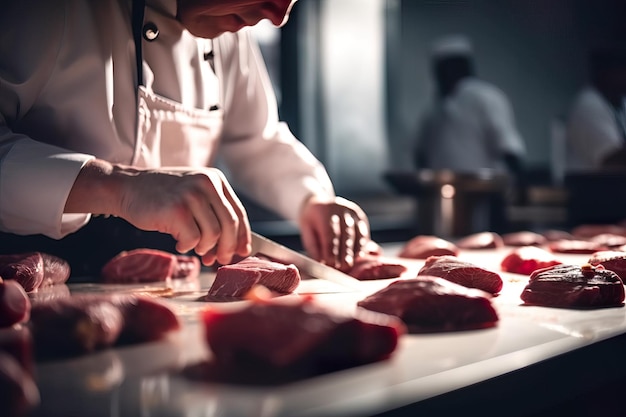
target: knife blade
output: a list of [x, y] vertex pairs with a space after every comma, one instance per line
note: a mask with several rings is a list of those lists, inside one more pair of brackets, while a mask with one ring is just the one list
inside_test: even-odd
[[263, 255], [281, 262], [294, 264], [300, 272], [314, 278], [330, 281], [353, 290], [359, 291], [363, 290], [362, 283], [358, 280], [334, 268], [317, 261], [287, 247], [254, 232], [252, 232], [252, 250], [251, 255]]

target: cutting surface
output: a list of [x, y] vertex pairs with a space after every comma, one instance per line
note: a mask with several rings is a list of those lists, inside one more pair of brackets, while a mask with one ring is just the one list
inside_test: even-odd
[[[199, 311], [207, 307], [226, 309], [242, 307], [246, 302], [224, 303], [208, 303], [197, 301], [205, 293], [215, 275], [203, 272], [200, 288], [180, 286], [173, 291], [157, 286], [136, 287], [89, 284], [70, 284], [70, 291], [142, 291], [163, 298], [183, 320], [183, 331], [162, 342], [112, 349], [84, 357], [38, 364], [36, 372], [42, 399], [41, 406], [33, 412], [32, 416], [212, 416], [264, 416], [367, 416], [413, 403], [507, 373], [626, 332], [626, 309], [622, 307], [594, 310], [572, 310], [522, 306], [519, 297], [528, 277], [500, 272], [499, 263], [512, 248], [498, 250], [464, 251], [459, 257], [480, 266], [500, 273], [504, 281], [503, 292], [492, 300], [500, 318], [497, 328], [440, 334], [402, 336], [398, 350], [389, 360], [274, 387], [239, 386], [193, 381], [181, 375], [180, 369], [209, 357], [198, 318]], [[316, 300], [339, 308], [354, 309], [357, 301], [387, 285], [394, 280], [364, 281], [362, 292], [346, 289], [332, 283], [316, 280], [303, 280], [297, 294], [315, 294]], [[559, 255], [564, 263], [582, 264], [588, 259], [588, 255]], [[401, 245], [386, 245], [385, 255], [393, 256]], [[415, 261], [408, 277], [421, 267], [424, 261]]]

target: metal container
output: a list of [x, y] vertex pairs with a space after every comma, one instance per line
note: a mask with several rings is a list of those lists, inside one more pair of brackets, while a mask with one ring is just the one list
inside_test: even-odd
[[417, 200], [417, 225], [419, 234], [430, 234], [449, 239], [483, 231], [501, 231], [506, 225], [506, 192], [510, 182], [509, 176], [504, 173], [491, 170], [483, 170], [469, 173], [448, 171], [421, 170], [417, 171], [392, 171], [385, 173], [385, 179], [400, 193], [414, 196]]

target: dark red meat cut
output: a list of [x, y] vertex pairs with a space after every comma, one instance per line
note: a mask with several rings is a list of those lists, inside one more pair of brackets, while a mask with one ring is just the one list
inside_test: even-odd
[[172, 273], [172, 279], [195, 279], [200, 275], [201, 266], [199, 258], [195, 256], [181, 255], [174, 255], [176, 259], [176, 264]]
[[427, 235], [418, 235], [407, 242], [401, 250], [398, 256], [403, 258], [418, 259], [425, 259], [431, 256], [453, 255], [455, 256], [459, 254], [459, 248], [453, 243], [435, 236]]
[[619, 306], [623, 305], [625, 295], [623, 282], [615, 272], [587, 264], [582, 266], [574, 265], [558, 265], [533, 272], [529, 278], [529, 282], [521, 294], [521, 298], [525, 304], [529, 305], [564, 308], [598, 308]]
[[504, 245], [509, 246], [521, 247], [524, 246], [539, 246], [544, 245], [547, 241], [546, 237], [538, 233], [529, 231], [520, 231], [518, 232], [513, 232], [502, 235]]
[[611, 249], [617, 248], [621, 246], [626, 245], [626, 236], [609, 233], [604, 233], [591, 237], [589, 240]]
[[418, 273], [419, 276], [433, 276], [443, 278], [469, 288], [476, 288], [495, 295], [501, 291], [503, 284], [502, 278], [497, 273], [482, 268], [469, 262], [464, 261], [454, 256], [440, 256], [436, 257], [429, 257]]
[[605, 250], [609, 248], [599, 243], [587, 240], [560, 240], [548, 243], [548, 249], [555, 253], [584, 254], [591, 254], [595, 252]]
[[176, 316], [168, 307], [149, 297], [127, 294], [77, 294], [70, 297], [32, 303], [30, 324], [34, 341], [36, 354], [41, 357], [72, 356], [91, 352], [112, 346], [119, 342], [130, 343], [140, 343], [155, 340], [164, 337], [166, 333], [178, 329], [180, 324]]
[[456, 241], [456, 245], [461, 249], [471, 250], [494, 249], [500, 248], [504, 246], [504, 244], [501, 236], [494, 232], [481, 232], [466, 236]]
[[290, 303], [255, 302], [243, 309], [229, 312], [221, 312], [211, 309], [203, 312], [206, 340], [216, 362], [233, 370], [262, 369], [271, 371], [270, 373], [287, 371], [303, 375], [309, 375], [341, 369], [381, 360], [388, 358], [396, 349], [400, 335], [404, 334], [406, 329], [402, 322], [395, 317], [364, 311], [350, 315], [333, 311], [310, 300], [305, 299]]
[[250, 256], [237, 263], [220, 266], [217, 271], [215, 279], [211, 287], [208, 292], [208, 296], [229, 297], [244, 297], [255, 285], [262, 285], [275, 292], [283, 294], [287, 294], [293, 292], [299, 284], [301, 279], [298, 269], [292, 264], [287, 265], [253, 256]]
[[44, 274], [43, 280], [41, 286], [51, 286], [65, 283], [70, 278], [71, 270], [69, 263], [65, 260], [59, 257], [43, 252], [41, 254], [43, 260]]
[[618, 251], [600, 251], [595, 253], [589, 258], [588, 262], [593, 266], [602, 265], [606, 269], [610, 270], [618, 274], [623, 282], [626, 278], [626, 252]]
[[387, 287], [373, 294], [358, 302], [357, 306], [370, 310], [399, 317], [407, 326], [410, 332], [415, 333], [458, 331], [486, 328], [495, 326], [498, 320], [498, 316], [490, 300], [491, 296], [483, 291], [465, 287], [442, 278], [425, 276], [420, 276], [414, 279], [399, 280], [392, 283]]
[[348, 272], [348, 274], [360, 280], [370, 280], [396, 278], [401, 276], [401, 275], [408, 270], [406, 266], [383, 257], [375, 256], [369, 256], [358, 259], [353, 266]]
[[0, 277], [0, 328], [13, 326], [15, 324], [24, 322], [28, 320], [30, 316], [31, 302], [22, 286], [18, 282], [10, 280], [3, 281]]
[[0, 277], [6, 280], [15, 280], [23, 287], [26, 292], [31, 292], [40, 287], [44, 279], [44, 261], [40, 252], [29, 252], [27, 253], [4, 255], [0, 255]]
[[535, 246], [526, 246], [524, 247], [516, 248], [506, 255], [501, 262], [501, 267], [502, 271], [526, 275], [529, 275], [536, 270], [563, 263], [550, 252]]
[[128, 251], [123, 251], [107, 262], [102, 268], [101, 275], [104, 282], [111, 283], [135, 283], [158, 282], [165, 281], [171, 278], [177, 266], [177, 261], [176, 256], [168, 252], [152, 249], [141, 248]]

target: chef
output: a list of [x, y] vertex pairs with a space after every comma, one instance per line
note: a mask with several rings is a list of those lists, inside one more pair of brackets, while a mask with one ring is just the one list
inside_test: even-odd
[[463, 35], [448, 35], [436, 40], [432, 46], [433, 73], [436, 83], [436, 98], [431, 108], [427, 110], [420, 122], [416, 140], [415, 159], [417, 167], [438, 170], [450, 170], [458, 172], [474, 172], [484, 169], [503, 171], [509, 169], [515, 176], [520, 172], [525, 153], [525, 145], [515, 125], [512, 107], [504, 93], [494, 85], [476, 77], [473, 60], [473, 47], [469, 39]]
[[566, 134], [568, 154], [568, 167], [570, 171], [589, 170], [594, 171], [604, 167], [615, 166], [622, 167], [626, 166], [626, 53], [622, 47], [605, 46], [591, 51], [589, 64], [590, 82], [577, 95], [570, 110], [566, 126]]
[[[26, 0], [4, 4], [0, 20], [0, 210], [0, 253], [12, 253], [28, 250], [44, 250], [68, 259], [75, 273], [96, 273], [103, 262], [121, 250], [144, 245], [198, 253], [205, 265], [230, 262], [235, 255], [246, 256], [251, 251], [248, 215], [230, 183], [257, 201], [299, 224], [304, 248], [313, 257], [346, 270], [369, 240], [369, 225], [365, 214], [357, 204], [336, 196], [326, 170], [278, 118], [275, 98], [260, 52], [244, 28], [266, 18], [278, 26], [285, 23], [296, 0], [68, 0], [64, 1]], [[214, 168], [218, 155], [226, 170]]]

